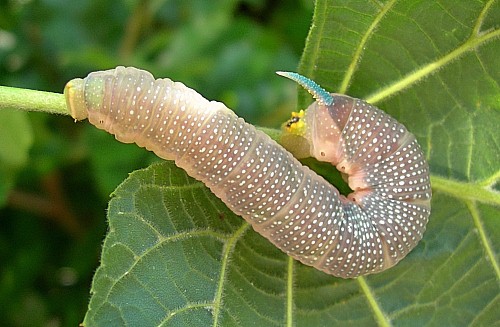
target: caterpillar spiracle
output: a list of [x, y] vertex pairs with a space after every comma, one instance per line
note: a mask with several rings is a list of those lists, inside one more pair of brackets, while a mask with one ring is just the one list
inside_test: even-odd
[[65, 87], [66, 100], [73, 118], [80, 120], [87, 118], [97, 127], [115, 135], [117, 140], [128, 143], [134, 142], [167, 160], [173, 160], [191, 176], [201, 181], [233, 211], [249, 222], [253, 228], [286, 253], [301, 262], [338, 277], [349, 278], [382, 271], [396, 264], [410, 252], [422, 238], [430, 212], [431, 193], [428, 164], [416, 139], [402, 124], [375, 107], [361, 100], [338, 94], [328, 93], [312, 81], [296, 73], [278, 73], [297, 82], [307, 89], [316, 99], [306, 110], [295, 113], [285, 125], [285, 133], [296, 138], [297, 153], [331, 163], [345, 176], [353, 193], [346, 197], [340, 194], [337, 189], [298, 160], [264, 133], [246, 123], [220, 102], [208, 101], [195, 91], [178, 82], [167, 79], [156, 79], [148, 72], [135, 68], [118, 67], [114, 69], [90, 73], [85, 79], [72, 79]]

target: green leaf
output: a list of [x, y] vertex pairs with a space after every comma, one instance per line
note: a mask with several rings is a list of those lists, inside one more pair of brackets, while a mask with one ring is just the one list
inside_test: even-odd
[[[313, 23], [301, 64], [301, 73], [314, 79], [325, 88], [367, 99], [400, 120], [417, 136], [427, 155], [431, 168], [434, 193], [432, 204], [433, 210], [424, 238], [415, 250], [394, 268], [379, 274], [352, 280], [338, 279], [293, 261], [252, 230], [246, 222], [233, 214], [199, 182], [193, 180], [169, 162], [154, 165], [132, 174], [115, 192], [108, 211], [109, 231], [104, 244], [101, 264], [94, 278], [91, 301], [84, 323], [89, 326], [116, 326], [120, 325], [163, 326], [271, 326], [372, 325], [391, 326], [488, 326], [499, 322], [500, 274], [498, 256], [500, 236], [499, 212], [500, 142], [500, 55], [500, 6], [496, 1], [454, 2], [415, 1], [359, 2], [325, 1], [317, 0]], [[312, 100], [303, 95], [301, 100], [304, 105]]]
[[28, 160], [29, 151], [33, 142], [33, 135], [30, 123], [26, 112], [1, 110], [0, 113], [0, 198], [0, 207], [1, 207], [14, 183], [17, 171], [25, 165]]
[[0, 144], [0, 161], [3, 163], [12, 167], [21, 167], [28, 161], [28, 151], [33, 142], [32, 132], [27, 113], [19, 111], [12, 111], [2, 110], [0, 113], [0, 138], [2, 141]]

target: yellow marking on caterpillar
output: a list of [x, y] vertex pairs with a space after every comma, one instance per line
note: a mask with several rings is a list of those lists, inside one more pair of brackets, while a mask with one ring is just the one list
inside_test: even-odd
[[306, 125], [303, 119], [305, 113], [303, 109], [298, 112], [292, 112], [291, 118], [286, 122], [285, 127], [286, 131], [294, 135], [302, 136], [306, 133], [305, 132]]

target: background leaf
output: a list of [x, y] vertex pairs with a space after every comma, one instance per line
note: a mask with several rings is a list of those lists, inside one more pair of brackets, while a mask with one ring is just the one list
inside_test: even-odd
[[0, 178], [3, 182], [0, 186], [0, 207], [4, 203], [10, 188], [14, 182], [17, 171], [28, 162], [28, 152], [33, 142], [33, 138], [32, 131], [27, 118], [27, 114], [23, 112], [3, 111], [0, 114], [0, 137], [3, 141], [0, 145]]
[[[89, 0], [83, 1], [39, 0], [35, 1], [0, 1], [0, 85], [56, 92], [61, 93], [66, 82], [73, 78], [86, 76], [89, 72], [124, 65], [147, 69], [158, 77], [167, 77], [184, 82], [208, 98], [223, 101], [247, 120], [262, 126], [278, 127], [295, 105], [295, 86], [274, 74], [276, 70], [295, 70], [300, 57], [312, 14], [313, 2], [301, 0], [274, 1], [234, 0]], [[0, 148], [10, 149], [9, 139], [19, 140], [30, 134], [34, 138], [29, 147], [23, 147], [26, 163], [15, 169], [8, 168], [0, 173], [0, 311], [1, 326], [76, 326], [83, 321], [88, 305], [91, 282], [97, 268], [107, 227], [105, 217], [110, 194], [134, 169], [143, 168], [159, 158], [133, 144], [121, 144], [110, 135], [86, 123], [75, 123], [70, 117], [36, 113], [9, 113], [5, 115], [19, 115], [27, 119], [5, 137], [0, 137]], [[9, 162], [16, 160], [15, 151], [7, 150], [5, 159]], [[0, 122], [13, 126], [2, 115]]]
[[497, 54], [500, 50], [500, 10], [497, 2], [418, 2], [406, 1], [368, 2], [317, 1], [314, 20], [301, 65], [301, 71], [330, 90], [339, 90], [375, 103], [407, 125], [420, 141], [430, 161], [434, 191], [433, 211], [424, 239], [408, 257], [390, 271], [354, 280], [341, 280], [304, 266], [288, 258], [256, 233], [242, 220], [232, 214], [199, 183], [188, 178], [170, 163], [163, 163], [135, 173], [117, 190], [109, 208], [110, 231], [105, 241], [101, 266], [96, 274], [92, 290], [93, 294], [85, 323], [89, 325], [115, 325], [140, 323], [144, 325], [264, 325], [371, 325], [428, 326], [493, 325], [499, 321], [499, 271], [497, 258], [500, 236], [498, 213], [499, 142], [500, 60]]

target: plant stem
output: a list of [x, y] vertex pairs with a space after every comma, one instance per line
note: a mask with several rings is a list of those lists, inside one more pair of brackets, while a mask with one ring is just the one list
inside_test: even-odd
[[70, 114], [67, 108], [66, 102], [63, 94], [48, 92], [25, 89], [2, 86], [0, 86], [0, 110], [5, 109], [11, 109], [27, 111], [35, 111], [59, 114], [68, 115]]

